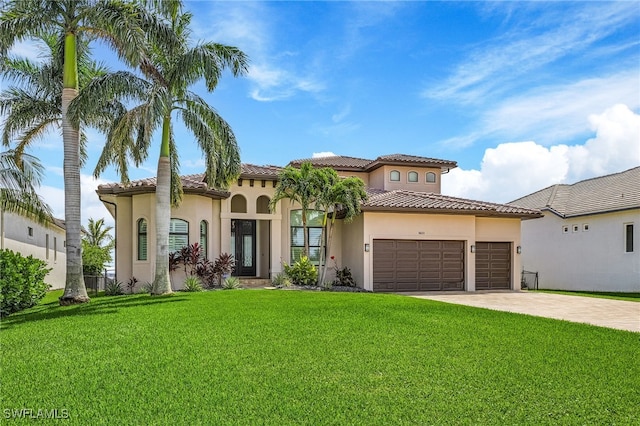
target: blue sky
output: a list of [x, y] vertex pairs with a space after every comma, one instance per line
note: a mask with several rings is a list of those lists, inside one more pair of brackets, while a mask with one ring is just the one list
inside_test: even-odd
[[[235, 79], [227, 73], [213, 94], [207, 93], [201, 83], [192, 89], [205, 97], [232, 126], [239, 142], [243, 163], [286, 165], [289, 160], [331, 153], [371, 159], [384, 154], [401, 153], [455, 160], [459, 167], [443, 178], [443, 194], [503, 203], [556, 183], [566, 183], [640, 166], [640, 2], [212, 2], [186, 2], [187, 8], [194, 13], [194, 40], [208, 40], [237, 46], [251, 57], [249, 75]], [[62, 218], [62, 137], [53, 132], [32, 151], [47, 165], [47, 177], [40, 191]], [[119, 180], [112, 168], [96, 180], [90, 177], [103, 142], [100, 134], [90, 130], [89, 160], [83, 174], [83, 207], [86, 217], [110, 217], [93, 192], [99, 183]], [[183, 174], [202, 172], [203, 161], [190, 134], [176, 124]], [[158, 143], [145, 164], [131, 175], [134, 179], [155, 175]], [[97, 45], [95, 55], [118, 69], [112, 54]], [[28, 41], [15, 46], [14, 54], [34, 55], [34, 47]]]

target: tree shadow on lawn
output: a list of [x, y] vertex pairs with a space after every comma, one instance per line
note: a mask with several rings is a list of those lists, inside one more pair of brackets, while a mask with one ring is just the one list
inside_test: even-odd
[[109, 296], [97, 296], [91, 299], [91, 302], [85, 304], [66, 306], [60, 306], [57, 301], [41, 304], [24, 311], [16, 313], [0, 320], [0, 330], [7, 329], [20, 324], [72, 316], [87, 316], [117, 313], [122, 308], [153, 305], [186, 301], [186, 297], [172, 294], [163, 296], [135, 295]]

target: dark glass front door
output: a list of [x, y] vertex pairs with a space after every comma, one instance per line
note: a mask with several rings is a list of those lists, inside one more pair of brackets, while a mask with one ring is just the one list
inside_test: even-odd
[[233, 219], [231, 223], [231, 241], [232, 253], [236, 261], [235, 268], [233, 276], [256, 276], [256, 221], [252, 220], [245, 220]]

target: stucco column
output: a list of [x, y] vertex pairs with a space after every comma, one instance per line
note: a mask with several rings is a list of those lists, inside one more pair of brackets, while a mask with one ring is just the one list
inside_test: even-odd
[[220, 249], [221, 253], [229, 253], [233, 255], [235, 253], [231, 253], [231, 218], [227, 217], [221, 217], [220, 224], [221, 222], [220, 237]]
[[466, 280], [466, 291], [472, 292], [476, 290], [476, 267], [475, 269], [476, 262], [475, 253], [471, 251], [471, 246], [475, 245], [475, 241], [470, 240], [466, 240], [465, 247], [465, 258]]
[[271, 278], [281, 272], [282, 272], [282, 222], [280, 218], [275, 219], [271, 219], [271, 263], [270, 268], [271, 274]]

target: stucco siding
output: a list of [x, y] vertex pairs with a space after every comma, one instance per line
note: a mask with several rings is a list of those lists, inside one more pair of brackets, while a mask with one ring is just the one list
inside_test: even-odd
[[[586, 216], [564, 219], [550, 212], [545, 212], [542, 219], [524, 221], [522, 225], [522, 259], [524, 270], [539, 272], [539, 288], [571, 290], [636, 292], [640, 290], [640, 209], [627, 211]], [[625, 253], [624, 224], [634, 223], [634, 253]], [[569, 232], [563, 232], [566, 226]]]
[[348, 224], [343, 223], [338, 234], [341, 248], [341, 256], [335, 255], [338, 261], [339, 267], [349, 267], [358, 286], [364, 288], [368, 288], [366, 283], [365, 272], [368, 268], [370, 260], [370, 253], [364, 253], [364, 215], [361, 214]]
[[[439, 168], [417, 167], [412, 167], [392, 165], [385, 165], [371, 172], [371, 183], [370, 187], [388, 190], [394, 190], [401, 189], [420, 192], [435, 193], [439, 194], [441, 191], [441, 171]], [[390, 171], [395, 170], [400, 172], [400, 181], [390, 181]], [[408, 173], [413, 171], [418, 173], [418, 182], [408, 182]], [[431, 172], [436, 175], [436, 183], [426, 183], [426, 173]]]
[[[0, 228], [4, 231], [1, 237], [2, 248], [16, 252], [26, 257], [31, 256], [45, 261], [51, 270], [45, 277], [45, 282], [51, 285], [53, 289], [65, 288], [66, 272], [66, 250], [64, 245], [66, 238], [65, 231], [56, 226], [45, 226], [37, 224], [26, 218], [12, 213], [3, 212], [0, 216], [2, 221]], [[32, 228], [32, 236], [28, 235], [28, 227]]]

